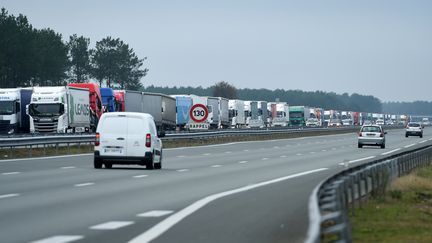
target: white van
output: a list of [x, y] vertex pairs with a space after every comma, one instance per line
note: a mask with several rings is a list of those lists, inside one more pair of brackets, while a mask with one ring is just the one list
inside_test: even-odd
[[94, 168], [102, 168], [102, 164], [107, 168], [112, 168], [112, 164], [132, 164], [145, 165], [147, 169], [161, 169], [162, 165], [162, 142], [160, 138], [165, 135], [163, 131], [158, 135], [153, 117], [149, 114], [145, 113], [127, 112], [112, 112], [108, 113], [104, 113], [101, 117], [97, 127], [96, 136], [94, 156]]

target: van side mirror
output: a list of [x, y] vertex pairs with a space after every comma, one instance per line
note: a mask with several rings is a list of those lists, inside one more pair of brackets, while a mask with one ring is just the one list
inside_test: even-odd
[[165, 137], [165, 131], [161, 130], [163, 131], [158, 131], [158, 135], [157, 133], [158, 137]]

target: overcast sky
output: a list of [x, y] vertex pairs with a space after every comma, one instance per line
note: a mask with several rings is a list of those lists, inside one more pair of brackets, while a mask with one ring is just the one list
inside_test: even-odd
[[432, 0], [317, 0], [245, 1], [223, 0], [211, 1], [199, 0], [195, 1], [99, 0], [2, 0], [0, 4], [13, 15], [24, 14], [35, 28], [50, 28], [62, 34], [65, 41], [73, 34], [90, 38], [92, 45], [108, 36], [117, 37], [129, 44], [140, 58], [148, 57], [145, 64], [150, 70], [147, 76], [142, 79], [144, 85], [171, 86], [199, 86], [208, 87], [221, 80], [227, 81], [238, 88], [297, 89], [308, 91], [320, 90], [341, 93], [373, 95], [384, 101], [397, 101], [432, 100]]

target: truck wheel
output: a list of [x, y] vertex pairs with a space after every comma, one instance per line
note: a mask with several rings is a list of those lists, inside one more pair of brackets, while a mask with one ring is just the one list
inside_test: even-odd
[[109, 162], [105, 162], [104, 164], [106, 169], [111, 169], [113, 164]]
[[363, 145], [359, 143], [358, 144], [358, 148], [362, 148]]
[[381, 145], [381, 149], [385, 149], [385, 143], [384, 143], [382, 144]]
[[420, 134], [420, 138], [423, 138], [423, 134]]
[[94, 167], [95, 169], [99, 169], [102, 168], [102, 164], [103, 164], [101, 160], [100, 159], [96, 159], [95, 157], [94, 162]]

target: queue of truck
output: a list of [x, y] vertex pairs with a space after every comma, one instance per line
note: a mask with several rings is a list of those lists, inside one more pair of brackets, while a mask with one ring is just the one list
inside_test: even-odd
[[[5, 89], [0, 89], [0, 134], [27, 133], [71, 133], [94, 132], [103, 113], [108, 112], [138, 112], [151, 114], [154, 118], [158, 130], [199, 130], [237, 128], [294, 127], [324, 127], [357, 126], [365, 124], [407, 124], [410, 120], [410, 116], [334, 110], [325, 110], [319, 107], [297, 106], [290, 106], [287, 102], [247, 101], [236, 99], [229, 100], [221, 97], [211, 97], [188, 94], [171, 95], [125, 90], [114, 90], [110, 88], [101, 88], [95, 83], [72, 83], [66, 86]], [[191, 117], [197, 112], [207, 113], [204, 118], [198, 120]], [[206, 111], [201, 110], [192, 112], [192, 108], [197, 106], [204, 107]]]

